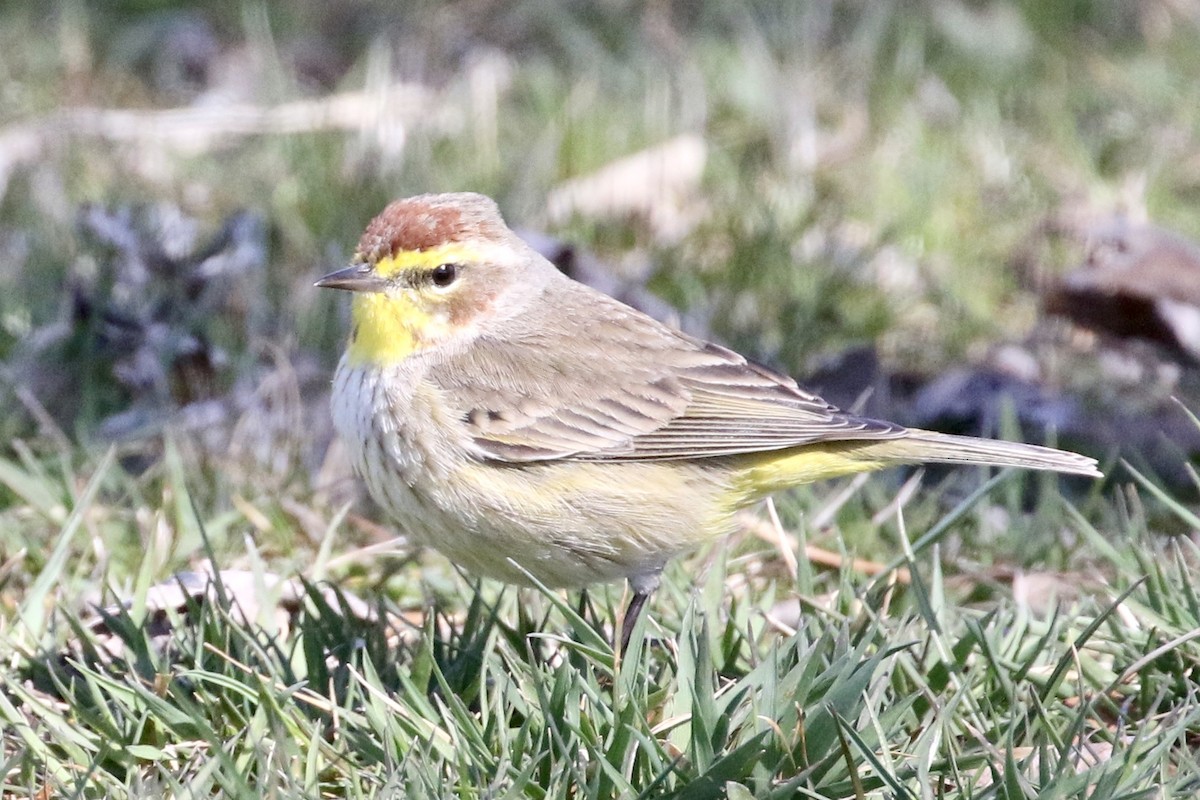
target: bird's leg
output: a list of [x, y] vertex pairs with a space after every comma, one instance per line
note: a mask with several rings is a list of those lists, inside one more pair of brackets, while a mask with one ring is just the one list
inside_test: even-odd
[[621, 633], [620, 654], [623, 659], [628, 648], [633, 629], [643, 607], [651, 594], [652, 589], [643, 589], [635, 587], [633, 596], [627, 608], [621, 624]]
[[586, 614], [589, 604], [589, 599], [587, 587], [580, 588], [578, 601], [577, 612], [580, 617], [586, 620]]

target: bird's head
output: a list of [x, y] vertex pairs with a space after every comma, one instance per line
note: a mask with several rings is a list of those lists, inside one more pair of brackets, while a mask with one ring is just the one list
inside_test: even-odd
[[425, 349], [467, 339], [477, 333], [479, 323], [515, 306], [521, 292], [521, 278], [536, 278], [544, 264], [505, 224], [494, 201], [482, 195], [466, 193], [415, 196], [393, 202], [368, 225], [358, 245], [352, 265], [320, 278], [316, 286], [354, 291], [353, 324], [347, 356], [354, 363], [377, 366], [397, 363]]

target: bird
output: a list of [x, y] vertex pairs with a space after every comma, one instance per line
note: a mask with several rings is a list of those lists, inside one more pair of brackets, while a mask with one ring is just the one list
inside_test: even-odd
[[367, 225], [349, 265], [319, 279], [315, 286], [352, 292], [350, 334], [333, 379], [331, 406], [334, 425], [371, 497], [412, 542], [437, 550], [470, 573], [515, 584], [570, 588], [625, 579], [633, 592], [620, 624], [622, 654], [634, 625], [668, 561], [735, 530], [736, 513], [775, 492], [805, 483], [897, 465], [930, 462], [1024, 468], [1101, 477], [1094, 458], [1052, 448], [926, 431], [844, 412], [799, 386], [795, 380], [715, 343], [685, 334], [563, 274], [509, 229], [494, 201], [479, 193], [421, 194], [394, 201]]

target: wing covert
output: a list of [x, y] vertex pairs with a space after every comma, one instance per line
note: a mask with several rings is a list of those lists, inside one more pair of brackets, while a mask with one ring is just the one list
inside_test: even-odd
[[428, 376], [458, 408], [481, 457], [512, 463], [560, 459], [593, 460], [641, 460], [715, 457], [794, 447], [818, 441], [893, 438], [904, 435], [904, 427], [849, 415], [798, 387], [792, 379], [750, 362], [734, 351], [681, 334], [603, 295], [588, 293], [589, 308], [571, 316], [580, 323], [568, 342], [555, 341], [554, 328], [525, 321], [522, 335], [481, 336], [459, 353], [442, 361]]

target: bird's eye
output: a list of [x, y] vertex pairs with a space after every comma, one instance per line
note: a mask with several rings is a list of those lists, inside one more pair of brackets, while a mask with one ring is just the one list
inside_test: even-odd
[[458, 265], [451, 263], [444, 263], [435, 267], [431, 274], [432, 281], [434, 285], [440, 288], [445, 288], [452, 284], [455, 280], [458, 274]]

